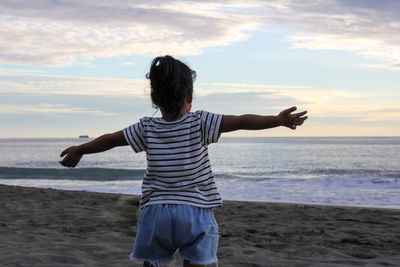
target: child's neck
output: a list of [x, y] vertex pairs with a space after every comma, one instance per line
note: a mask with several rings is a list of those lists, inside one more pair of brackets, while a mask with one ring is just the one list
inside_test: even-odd
[[162, 119], [168, 122], [172, 122], [177, 120], [179, 119], [187, 113], [189, 112], [184, 111], [186, 112], [183, 112], [181, 111], [177, 116], [173, 117], [173, 115], [163, 112], [162, 113]]
[[192, 96], [191, 94], [185, 98], [183, 105], [178, 115], [174, 116], [175, 115], [165, 112], [161, 107], [160, 110], [162, 114], [162, 119], [168, 122], [170, 122], [175, 121], [179, 119], [187, 113], [188, 113], [191, 111], [192, 105]]

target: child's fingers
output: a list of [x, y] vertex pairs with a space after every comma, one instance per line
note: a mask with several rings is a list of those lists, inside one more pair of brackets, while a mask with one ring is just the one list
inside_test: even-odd
[[[67, 156], [60, 161], [58, 162], [61, 164], [66, 167], [70, 167], [71, 163], [72, 165], [72, 160], [68, 154]], [[67, 153], [64, 153], [66, 150], [60, 155], [64, 154], [63, 153], [65, 154], [64, 155]]]
[[68, 152], [69, 148], [65, 149], [65, 150], [61, 152], [60, 157], [61, 157], [65, 156]]
[[308, 119], [308, 116], [304, 116], [306, 117], [301, 117], [297, 119], [299, 122], [303, 122]]
[[294, 106], [293, 107], [286, 109], [280, 112], [279, 115], [284, 116], [284, 117], [289, 116], [289, 114], [296, 110], [297, 108], [298, 107]]
[[63, 160], [63, 161], [58, 162], [63, 165], [65, 167], [74, 167], [76, 166], [76, 162], [75, 164], [72, 162]]
[[60, 164], [66, 167], [68, 167], [67, 163], [65, 162], [67, 161], [62, 160], [64, 161], [59, 161]]
[[307, 111], [303, 111], [303, 112], [296, 113], [295, 115], [299, 118], [303, 116], [307, 113]]
[[294, 107], [291, 107], [283, 111], [283, 113], [287, 115], [295, 111], [296, 109], [297, 111], [297, 107], [296, 106], [292, 106]]
[[69, 161], [68, 157], [69, 158], [68, 156], [66, 157], [60, 161], [58, 162], [60, 163], [65, 166], [66, 166]]
[[295, 124], [295, 125], [299, 125], [298, 126], [303, 124], [304, 122], [308, 117], [307, 116], [305, 117], [298, 118]]

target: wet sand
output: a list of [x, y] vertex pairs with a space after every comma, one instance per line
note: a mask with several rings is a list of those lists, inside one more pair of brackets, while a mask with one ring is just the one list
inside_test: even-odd
[[[223, 207], [215, 209], [215, 215], [219, 224], [220, 238], [218, 254], [220, 266], [356, 266], [360, 265], [377, 266], [400, 266], [400, 210], [369, 208], [341, 207], [317, 205], [265, 203], [225, 201]], [[131, 262], [129, 258], [136, 232], [136, 223], [139, 213], [137, 196], [43, 189], [7, 186], [0, 185], [0, 266], [141, 266], [141, 264]]]

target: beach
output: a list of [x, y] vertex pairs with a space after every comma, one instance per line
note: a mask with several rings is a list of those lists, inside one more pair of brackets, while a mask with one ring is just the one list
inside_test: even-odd
[[[218, 254], [219, 266], [356, 266], [360, 265], [377, 266], [398, 266], [400, 261], [400, 210], [393, 209], [276, 203], [225, 201], [223, 207], [215, 209], [215, 215], [219, 225], [220, 237]], [[0, 266], [141, 266], [140, 263], [130, 262], [129, 257], [136, 233], [136, 222], [140, 211], [138, 207], [138, 195], [113, 194], [21, 187], [0, 185]], [[176, 265], [180, 267], [179, 258]]]

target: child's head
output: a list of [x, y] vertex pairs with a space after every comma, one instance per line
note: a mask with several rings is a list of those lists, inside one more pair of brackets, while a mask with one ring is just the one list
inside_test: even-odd
[[152, 62], [149, 73], [145, 76], [150, 79], [151, 91], [151, 97], [154, 107], [158, 107], [163, 111], [171, 115], [172, 118], [176, 118], [179, 114], [184, 103], [185, 98], [193, 92], [193, 83], [196, 77], [196, 72], [192, 70], [186, 65], [180, 61], [168, 55], [161, 57], [156, 57]]

